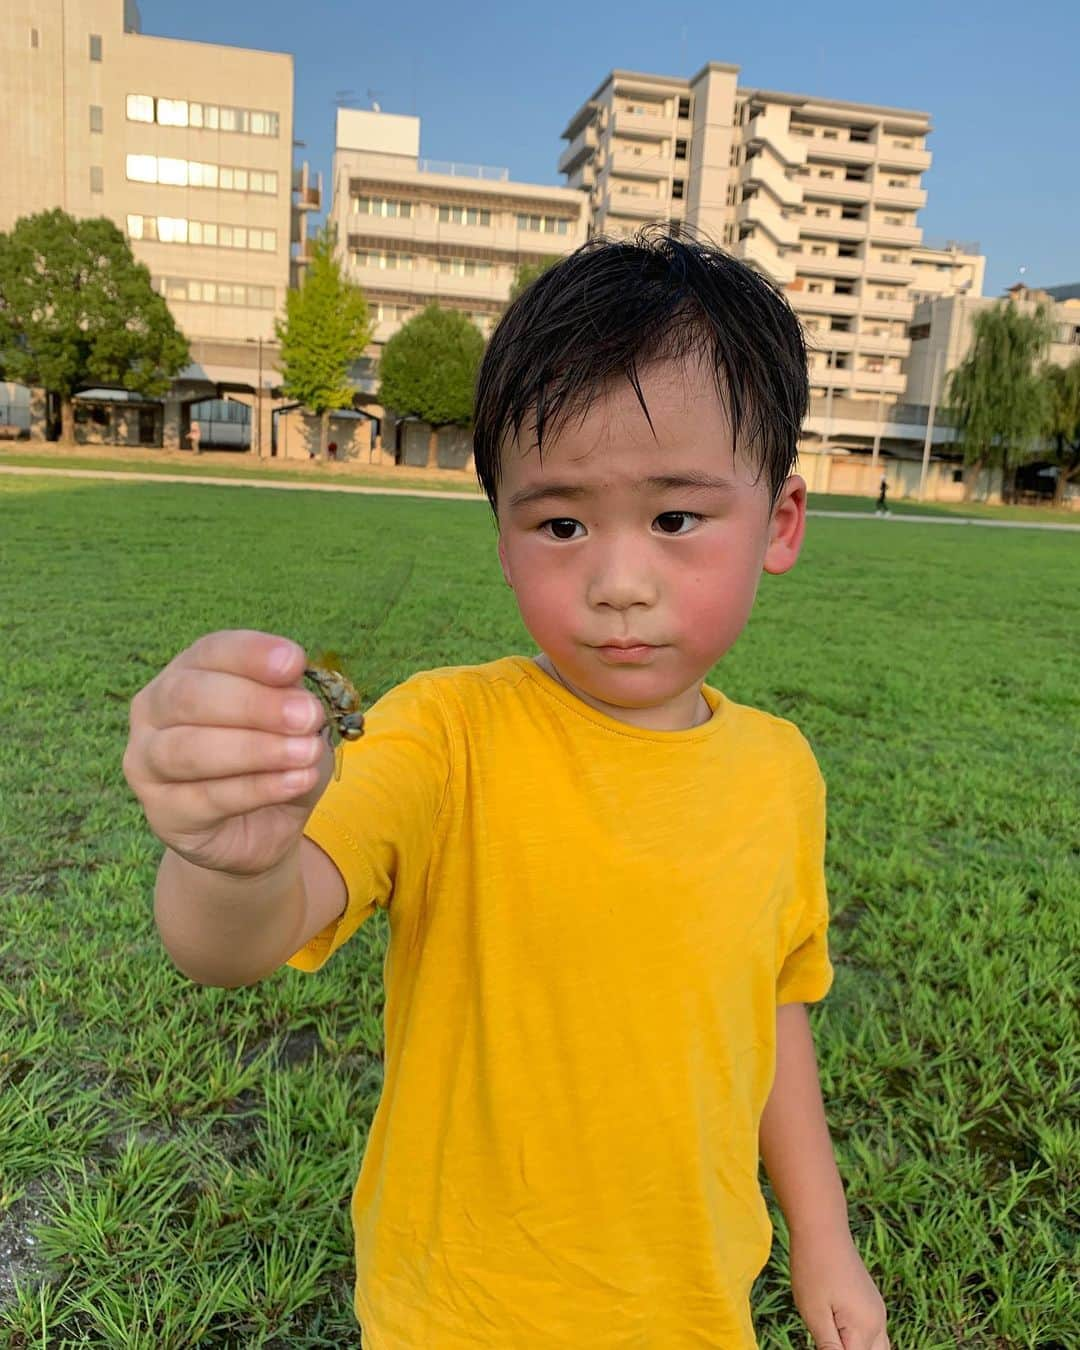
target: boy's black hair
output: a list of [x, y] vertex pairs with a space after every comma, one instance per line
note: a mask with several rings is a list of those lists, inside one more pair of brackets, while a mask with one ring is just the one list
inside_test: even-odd
[[575, 412], [584, 416], [590, 402], [613, 379], [628, 378], [652, 427], [640, 384], [638, 370], [655, 360], [704, 358], [715, 372], [717, 393], [731, 424], [735, 444], [768, 479], [772, 504], [796, 461], [799, 431], [808, 406], [807, 354], [800, 323], [784, 297], [759, 274], [706, 239], [674, 234], [667, 225], [652, 225], [623, 242], [596, 236], [545, 272], [510, 305], [492, 335], [478, 372], [473, 439], [476, 473], [495, 511], [503, 443], [519, 436], [528, 418], [542, 461], [543, 437], [554, 435]]

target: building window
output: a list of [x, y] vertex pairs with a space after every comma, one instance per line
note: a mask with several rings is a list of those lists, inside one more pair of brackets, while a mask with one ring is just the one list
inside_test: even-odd
[[371, 215], [382, 217], [391, 217], [410, 218], [413, 214], [413, 203], [409, 201], [389, 199], [377, 197], [360, 196], [352, 198], [352, 214]]
[[163, 125], [185, 127], [189, 125], [188, 100], [157, 98], [156, 103], [157, 123]]
[[898, 226], [904, 225], [904, 221], [903, 217], [888, 214], [883, 216], [883, 222], [891, 225]]
[[816, 283], [808, 283], [807, 289], [809, 293], [823, 293], [823, 287], [822, 283], [818, 282]]
[[850, 320], [846, 319], [830, 318], [830, 331], [841, 332], [846, 332], [850, 331]]
[[880, 254], [880, 261], [884, 263], [894, 264], [899, 263], [899, 255], [892, 253], [883, 253]]
[[439, 222], [481, 226], [485, 227], [490, 226], [491, 215], [490, 210], [478, 208], [450, 205], [438, 205], [438, 218]]
[[854, 295], [854, 282], [842, 282], [838, 281], [833, 285], [834, 294], [843, 295]]
[[517, 214], [517, 229], [547, 233], [568, 234], [570, 223], [568, 218], [542, 215]]
[[923, 324], [911, 325], [908, 330], [908, 336], [912, 341], [928, 339], [930, 335], [930, 323], [921, 323]]
[[828, 218], [831, 214], [830, 209], [825, 207], [816, 207], [814, 213], [816, 217], [821, 218], [823, 217]]
[[438, 258], [436, 264], [437, 271], [444, 274], [460, 276], [489, 276], [492, 270], [492, 265], [490, 261], [459, 258]]
[[39, 30], [35, 27], [31, 27], [30, 32], [30, 47], [33, 49], [37, 49], [39, 45]]
[[678, 118], [689, 118], [690, 114], [690, 101], [689, 97], [680, 97], [678, 104]]
[[101, 133], [103, 130], [103, 107], [96, 105], [91, 105], [89, 110], [90, 118], [90, 129], [91, 133]]
[[89, 37], [89, 56], [91, 61], [96, 62], [101, 62], [103, 58], [102, 51], [102, 36], [92, 33]]
[[275, 137], [279, 135], [279, 116], [278, 112], [255, 110], [195, 102], [182, 99], [158, 98], [143, 94], [128, 94], [127, 99], [127, 116], [128, 120], [230, 132]]
[[841, 210], [841, 219], [850, 220], [862, 220], [862, 212], [861, 208], [852, 206], [843, 206]]
[[154, 288], [168, 300], [176, 300], [194, 303], [251, 308], [274, 309], [274, 287], [170, 277], [153, 278]]
[[875, 291], [875, 298], [879, 300], [891, 300], [895, 299], [895, 290], [887, 290], [879, 289]]
[[675, 145], [675, 160], [686, 160], [688, 153], [688, 143], [686, 139], [677, 139]]
[[126, 114], [128, 120], [151, 123], [154, 121], [154, 101], [151, 96], [136, 94], [128, 94], [126, 100]]
[[822, 179], [830, 179], [834, 178], [834, 171], [830, 169], [819, 170], [818, 176]]
[[685, 180], [677, 178], [673, 180], [672, 187], [672, 199], [684, 199]]
[[90, 171], [90, 189], [92, 193], [99, 193], [103, 192], [103, 168], [100, 166], [91, 166]]
[[360, 250], [352, 250], [353, 265], [375, 267], [385, 270], [413, 270], [415, 259], [413, 254], [390, 251]]
[[824, 256], [827, 254], [827, 248], [823, 245], [815, 245], [811, 247], [811, 255]]
[[217, 247], [256, 251], [274, 252], [277, 246], [277, 234], [275, 230], [198, 221], [172, 217], [129, 214], [127, 218], [128, 238], [166, 243], [183, 243], [207, 247]]
[[837, 251], [839, 257], [850, 258], [856, 258], [858, 254], [857, 246], [850, 244], [840, 244]]
[[824, 139], [828, 139], [837, 140], [839, 137], [838, 131], [834, 130], [825, 130], [821, 133]]
[[272, 195], [277, 193], [277, 173], [273, 171], [255, 170], [159, 156], [129, 154], [126, 158], [126, 172], [128, 180], [166, 185], [213, 188], [228, 191], [238, 191]]

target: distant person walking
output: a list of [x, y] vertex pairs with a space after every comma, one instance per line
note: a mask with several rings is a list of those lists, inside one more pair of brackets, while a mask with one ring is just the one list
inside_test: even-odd
[[875, 514], [880, 515], [888, 516], [890, 513], [887, 506], [887, 476], [883, 473], [880, 484], [879, 493], [877, 500]]
[[198, 455], [200, 452], [200, 444], [201, 430], [198, 421], [193, 419], [190, 424], [189, 434], [189, 438], [193, 454]]

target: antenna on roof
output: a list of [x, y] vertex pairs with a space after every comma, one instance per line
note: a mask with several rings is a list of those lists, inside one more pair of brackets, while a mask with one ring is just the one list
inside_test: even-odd
[[381, 112], [381, 106], [376, 100], [377, 95], [379, 95], [382, 91], [373, 90], [369, 88], [366, 92], [368, 97], [371, 102], [371, 110], [377, 112]]

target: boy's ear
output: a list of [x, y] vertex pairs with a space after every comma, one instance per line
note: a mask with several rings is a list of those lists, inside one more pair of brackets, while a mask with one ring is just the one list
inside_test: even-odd
[[505, 541], [500, 533], [498, 544], [498, 555], [503, 574], [507, 584], [512, 588], [512, 584], [505, 549]]
[[793, 567], [799, 555], [805, 530], [807, 487], [804, 479], [795, 473], [786, 479], [771, 514], [768, 528], [769, 536], [763, 563], [763, 570], [771, 574], [783, 574]]

